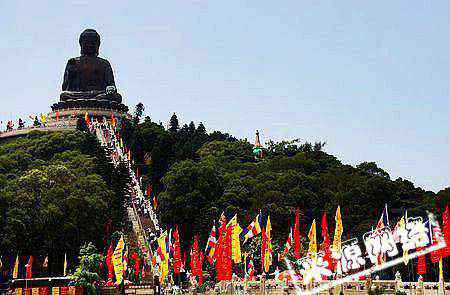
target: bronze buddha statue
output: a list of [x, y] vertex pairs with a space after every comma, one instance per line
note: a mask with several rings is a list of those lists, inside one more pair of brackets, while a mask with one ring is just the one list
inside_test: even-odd
[[81, 47], [81, 56], [69, 59], [66, 65], [60, 98], [61, 102], [85, 100], [107, 101], [121, 103], [122, 99], [121, 95], [117, 93], [112, 68], [109, 62], [105, 59], [98, 57], [100, 42], [100, 36], [94, 29], [86, 29], [81, 34], [79, 38], [79, 43]]

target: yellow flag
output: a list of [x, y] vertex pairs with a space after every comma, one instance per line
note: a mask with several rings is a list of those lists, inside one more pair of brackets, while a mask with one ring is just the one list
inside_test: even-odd
[[15, 264], [14, 263], [13, 275], [13, 279], [17, 279], [18, 278], [19, 264], [19, 259], [17, 254]]
[[238, 223], [237, 220], [237, 215], [235, 215], [229, 222], [227, 225], [227, 229], [230, 225], [231, 227], [231, 231], [232, 235], [231, 237], [232, 255], [232, 259], [234, 263], [239, 263], [242, 261], [242, 257], [240, 244], [240, 240], [239, 238], [242, 231], [242, 229]]
[[314, 255], [317, 253], [317, 248], [316, 229], [316, 224], [315, 219], [314, 219], [309, 232], [308, 237], [310, 242], [309, 243], [308, 253]]
[[444, 258], [440, 257], [439, 264], [439, 282], [444, 282], [443, 267], [443, 259]]
[[160, 283], [163, 284], [169, 272], [169, 254], [167, 251], [166, 239], [167, 237], [167, 231], [164, 231], [158, 239], [158, 247], [160, 248], [162, 255], [160, 265]]
[[264, 269], [267, 274], [269, 271], [269, 269], [272, 264], [272, 257], [273, 249], [271, 241], [271, 227], [270, 216], [268, 216], [266, 227], [266, 233], [265, 231], [266, 237], [266, 242], [267, 247], [266, 247], [264, 255], [265, 255], [264, 264]]
[[63, 272], [63, 276], [66, 276], [67, 268], [67, 256], [65, 253], [64, 259]]
[[340, 206], [337, 207], [335, 218], [335, 231], [334, 236], [333, 243], [332, 247], [335, 252], [340, 252], [341, 250], [341, 238], [343, 231], [342, 219], [341, 217]]
[[123, 271], [124, 269], [123, 260], [124, 240], [122, 235], [113, 253], [112, 260], [113, 265], [116, 278], [116, 284], [119, 285], [122, 283], [123, 279]]

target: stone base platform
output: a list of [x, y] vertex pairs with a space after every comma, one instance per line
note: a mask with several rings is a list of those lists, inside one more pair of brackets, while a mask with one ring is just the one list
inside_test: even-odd
[[68, 99], [70, 100], [60, 101], [52, 105], [51, 108], [53, 112], [59, 111], [67, 109], [81, 109], [85, 108], [90, 109], [94, 109], [98, 108], [111, 110], [122, 113], [127, 113], [129, 109], [127, 106], [120, 102], [106, 99]]
[[64, 128], [68, 126], [76, 126], [79, 116], [84, 118], [87, 114], [90, 119], [111, 121], [113, 117], [117, 120], [125, 119], [126, 118], [130, 119], [132, 117], [126, 112], [120, 112], [115, 110], [103, 108], [72, 108], [68, 109], [61, 109], [50, 113], [47, 119], [46, 127], [56, 127], [60, 126]]
[[87, 114], [91, 120], [105, 120], [110, 122], [113, 116], [118, 121], [125, 119], [131, 119], [131, 116], [127, 113], [120, 112], [109, 109], [97, 108], [79, 108], [75, 109], [63, 109], [49, 113], [46, 122], [40, 126], [31, 126], [20, 129], [16, 129], [5, 132], [0, 132], [0, 139], [12, 137], [23, 136], [34, 130], [45, 131], [75, 130], [77, 125], [78, 118], [83, 117]]

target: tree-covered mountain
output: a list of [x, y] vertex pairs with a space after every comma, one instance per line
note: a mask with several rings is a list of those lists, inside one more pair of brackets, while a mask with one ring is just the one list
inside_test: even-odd
[[5, 263], [9, 264], [7, 257], [15, 257], [15, 255], [32, 255], [40, 259], [48, 255], [51, 272], [53, 264], [61, 268], [65, 253], [70, 257], [76, 257], [79, 247], [86, 242], [92, 242], [102, 249], [108, 233], [123, 226], [123, 199], [128, 176], [125, 167], [114, 168], [94, 136], [85, 132], [76, 131], [44, 132], [34, 131], [23, 137], [7, 139], [0, 142], [0, 210], [1, 214], [0, 225], [0, 247]]
[[[365, 162], [356, 166], [346, 165], [325, 151], [323, 142], [312, 144], [300, 140], [266, 143], [261, 157], [255, 157], [252, 143], [218, 131], [208, 132], [202, 123], [180, 124], [174, 113], [167, 127], [152, 121], [150, 117], [142, 118], [144, 109], [140, 103], [130, 121], [125, 119], [119, 127], [124, 143], [132, 150], [134, 166], [142, 176], [143, 189], [150, 185], [158, 197], [158, 216], [163, 225], [179, 225], [184, 250], [191, 243], [194, 235], [199, 233], [203, 247], [212, 225], [223, 211], [228, 219], [236, 213], [239, 222], [244, 228], [261, 209], [264, 217], [271, 216], [275, 248], [285, 240], [297, 208], [301, 213], [301, 230], [304, 238], [313, 219], [320, 221], [323, 212], [327, 212], [330, 234], [333, 230], [335, 208], [341, 205], [345, 237], [359, 237], [375, 225], [385, 204], [388, 204], [392, 224], [407, 210], [412, 215], [425, 215], [427, 210], [437, 213], [450, 201], [450, 187], [436, 193], [424, 190], [403, 179], [391, 179], [388, 173], [372, 162]], [[105, 241], [112, 231], [123, 229], [124, 215], [123, 205], [128, 175], [124, 166], [114, 167], [92, 133], [78, 131], [41, 132], [35, 131], [23, 137], [0, 140], [0, 248], [3, 256], [13, 259], [15, 255], [34, 255], [41, 258], [49, 255], [50, 265], [62, 265], [63, 252], [74, 258], [80, 246], [87, 242], [93, 242], [98, 249], [105, 250]], [[86, 129], [81, 121], [78, 129]]]
[[162, 222], [169, 225], [179, 224], [185, 243], [190, 243], [194, 234], [199, 234], [205, 241], [214, 221], [217, 221], [222, 211], [229, 218], [236, 214], [241, 225], [245, 227], [259, 211], [271, 216], [275, 241], [285, 240], [297, 208], [301, 211], [303, 232], [305, 236], [313, 219], [319, 221], [324, 211], [328, 216], [328, 221], [333, 231], [335, 207], [341, 205], [344, 227], [344, 237], [361, 235], [372, 228], [380, 217], [384, 204], [388, 205], [391, 223], [395, 223], [407, 210], [410, 215], [425, 215], [427, 210], [438, 213], [450, 199], [450, 187], [436, 193], [427, 191], [402, 178], [391, 179], [388, 173], [372, 162], [364, 162], [354, 167], [346, 164], [324, 150], [324, 143], [311, 144], [300, 140], [267, 143], [263, 158], [255, 158], [252, 144], [245, 140], [239, 140], [230, 135], [217, 132], [208, 133], [201, 122], [197, 126], [192, 122], [181, 127], [174, 113], [167, 128], [147, 117], [139, 123], [141, 113], [136, 113], [131, 123], [124, 128], [125, 137], [135, 155], [136, 166], [142, 172], [144, 186], [151, 183], [158, 196], [158, 214]]

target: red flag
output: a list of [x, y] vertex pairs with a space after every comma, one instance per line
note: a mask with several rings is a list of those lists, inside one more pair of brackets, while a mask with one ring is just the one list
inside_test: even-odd
[[85, 121], [88, 126], [91, 124], [91, 121], [87, 112], [85, 114]]
[[266, 272], [264, 271], [265, 259], [265, 254], [268, 246], [267, 243], [267, 238], [266, 231], [265, 227], [262, 227], [262, 231], [261, 248], [261, 262], [262, 272]]
[[179, 274], [181, 270], [182, 265], [181, 258], [180, 238], [179, 235], [178, 226], [176, 226], [174, 231], [173, 234], [174, 241], [173, 244], [173, 266], [174, 272], [175, 274]]
[[140, 268], [141, 261], [140, 260], [139, 256], [137, 252], [133, 252], [131, 256], [131, 257], [134, 261], [134, 267], [136, 280], [139, 280]]
[[26, 265], [26, 279], [31, 279], [32, 277], [32, 268], [33, 260], [33, 256], [30, 256], [29, 259], [28, 263]]
[[203, 284], [203, 273], [202, 269], [203, 259], [204, 258], [202, 254], [199, 250], [198, 236], [195, 236], [194, 241], [193, 247], [191, 250], [191, 266], [192, 274], [198, 278], [198, 284], [201, 285]]
[[446, 247], [441, 250], [442, 252], [442, 257], [444, 258], [450, 256], [450, 214], [449, 207], [447, 204], [445, 211], [442, 216], [443, 222], [443, 233], [446, 245]]
[[152, 192], [152, 187], [153, 186], [149, 185], [147, 187], [147, 192], [146, 193], [148, 198], [150, 199]]
[[231, 248], [231, 227], [227, 228], [225, 215], [222, 213], [219, 224], [219, 235], [216, 252], [215, 253], [216, 266], [217, 274], [217, 281], [227, 281], [231, 280], [232, 276]]
[[328, 228], [326, 212], [324, 212], [322, 217], [321, 228], [321, 234], [323, 239], [323, 243], [322, 245], [328, 246], [330, 245], [330, 241], [328, 232]]
[[114, 267], [112, 263], [113, 247], [112, 243], [111, 243], [109, 248], [107, 252], [106, 261], [107, 266], [108, 270], [108, 280], [113, 281], [114, 277]]
[[[417, 274], [422, 275], [426, 274], [427, 271], [426, 266], [426, 260], [425, 255], [420, 255], [419, 257], [418, 255], [417, 268]], [[416, 249], [419, 251], [423, 250], [423, 247], [421, 247]]]
[[332, 255], [330, 247], [330, 238], [328, 232], [328, 228], [326, 212], [324, 212], [322, 217], [321, 228], [321, 233], [323, 240], [323, 241], [320, 248], [324, 252], [324, 256], [323, 260], [328, 262], [328, 268], [330, 269], [334, 269]]
[[294, 256], [296, 259], [300, 259], [301, 257], [301, 250], [300, 231], [300, 227], [299, 208], [298, 210], [297, 208], [295, 217], [294, 236]]

